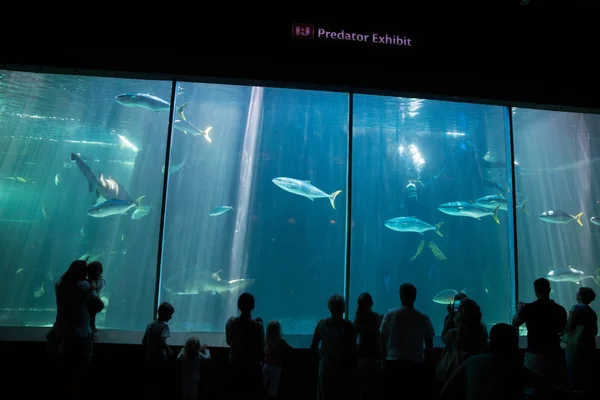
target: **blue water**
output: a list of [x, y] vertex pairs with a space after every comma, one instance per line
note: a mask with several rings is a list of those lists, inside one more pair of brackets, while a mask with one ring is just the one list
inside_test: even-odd
[[[170, 102], [171, 82], [41, 74], [1, 71], [0, 78], [0, 326], [49, 326], [56, 316], [52, 285], [73, 259], [88, 256], [104, 263], [107, 285], [102, 294], [108, 307], [99, 315], [99, 328], [141, 330], [152, 319], [161, 242], [159, 300], [172, 302], [176, 310], [170, 330], [223, 332], [226, 319], [236, 313], [237, 295], [246, 289], [256, 296], [255, 316], [280, 320], [286, 334], [311, 335], [318, 320], [328, 315], [327, 300], [332, 294], [345, 292], [347, 229], [351, 229], [349, 300], [351, 318], [360, 292], [372, 293], [377, 311], [383, 312], [399, 305], [399, 284], [410, 281], [418, 288], [417, 308], [429, 315], [439, 334], [447, 307], [432, 300], [443, 289], [463, 290], [480, 304], [487, 325], [511, 320], [511, 262], [507, 211], [498, 211], [499, 224], [490, 216], [477, 219], [447, 215], [436, 209], [441, 203], [473, 200], [489, 194], [506, 194], [505, 116], [503, 107], [355, 94], [351, 111], [348, 94], [328, 92], [177, 82], [175, 107], [184, 105], [185, 119], [211, 139], [172, 129], [163, 238], [159, 237], [170, 112], [127, 107], [113, 100], [117, 94], [144, 91]], [[599, 237], [589, 219], [596, 205], [595, 154], [600, 153], [593, 140], [600, 123], [597, 116], [516, 109], [514, 115], [515, 156], [523, 168], [515, 183], [519, 201], [527, 200], [528, 215], [517, 209], [519, 300], [532, 301], [532, 280], [566, 264], [591, 273]], [[70, 161], [70, 153], [78, 153], [95, 174], [118, 181], [134, 199], [141, 197], [142, 213], [93, 218], [86, 213], [96, 199], [80, 169]], [[310, 199], [285, 191], [271, 181], [278, 176], [308, 181], [327, 195], [339, 190], [334, 209], [327, 198]], [[387, 219], [410, 216], [440, 227], [441, 234], [398, 232], [383, 226]], [[585, 209], [584, 225], [551, 225], [536, 218], [545, 209], [560, 209], [575, 214]], [[567, 308], [573, 304], [577, 283], [553, 283], [553, 297]], [[352, 111], [352, 219], [347, 221], [349, 116]], [[233, 208], [215, 217], [208, 214], [220, 205]], [[591, 278], [581, 283], [596, 288]], [[411, 261], [423, 241], [421, 253]]]

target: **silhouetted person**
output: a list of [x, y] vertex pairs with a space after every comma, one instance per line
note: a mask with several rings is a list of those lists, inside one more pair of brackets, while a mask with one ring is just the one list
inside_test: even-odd
[[230, 366], [231, 388], [241, 395], [246, 394], [251, 396], [255, 396], [262, 392], [262, 362], [264, 346], [264, 329], [262, 319], [260, 318], [253, 319], [251, 314], [255, 306], [255, 300], [253, 295], [249, 293], [242, 293], [238, 299], [238, 308], [240, 312], [240, 317], [231, 317], [226, 324], [226, 342], [230, 346], [229, 359]]
[[95, 261], [88, 264], [88, 282], [93, 289], [91, 293], [92, 297], [88, 299], [89, 303], [90, 321], [93, 337], [97, 333], [96, 320], [96, 315], [104, 309], [104, 305], [100, 297], [101, 292], [107, 282], [102, 278], [103, 271], [103, 267], [101, 263], [97, 261]]
[[493, 326], [490, 332], [489, 353], [479, 355], [471, 357], [459, 367], [446, 383], [440, 395], [442, 400], [450, 399], [487, 400], [523, 400], [525, 396], [525, 386], [543, 386], [541, 379], [523, 366], [519, 352], [519, 340], [518, 331], [515, 327], [501, 323]]
[[356, 336], [353, 324], [343, 318], [345, 307], [345, 299], [339, 295], [333, 295], [328, 302], [328, 308], [332, 317], [318, 321], [312, 340], [311, 349], [316, 355], [320, 353], [318, 379], [318, 387], [317, 400], [346, 400], [353, 389], [351, 379], [356, 367]]
[[383, 315], [377, 313], [372, 310], [373, 300], [369, 293], [363, 293], [358, 297], [357, 304], [357, 308], [354, 323], [355, 330], [358, 336], [358, 343], [357, 347], [358, 363], [357, 367], [359, 391], [360, 399], [369, 399], [378, 397], [377, 392], [382, 365], [381, 360], [381, 353], [379, 343], [380, 327], [383, 317]]
[[458, 301], [460, 302], [468, 298], [467, 294], [461, 292], [454, 296], [454, 301], [447, 306], [447, 310], [448, 314], [445, 317], [444, 322], [444, 326], [441, 334], [442, 338], [450, 329], [456, 328], [454, 321], [454, 319], [456, 312], [454, 308], [454, 304]]
[[146, 377], [148, 380], [148, 393], [150, 398], [159, 398], [166, 394], [165, 384], [167, 379], [165, 366], [168, 358], [173, 354], [171, 348], [167, 345], [167, 340], [170, 336], [170, 330], [168, 322], [172, 317], [175, 311], [174, 307], [170, 303], [164, 302], [159, 305], [157, 315], [157, 319], [147, 325], [142, 342], [145, 354], [146, 368]]
[[210, 352], [205, 344], [201, 344], [198, 337], [189, 337], [177, 357], [177, 360], [181, 361], [181, 371], [180, 375], [181, 383], [182, 400], [197, 400], [198, 396], [198, 388], [200, 377], [201, 362], [210, 360], [211, 356]]
[[52, 347], [51, 351], [62, 353], [67, 369], [67, 376], [71, 377], [72, 398], [78, 399], [83, 397], [82, 387], [92, 355], [92, 341], [89, 312], [87, 305], [87, 298], [92, 289], [85, 280], [87, 276], [87, 263], [83, 260], [77, 260], [72, 262], [68, 269], [55, 284], [55, 290], [57, 309], [56, 322], [47, 336], [49, 346]]
[[487, 343], [488, 337], [486, 328], [482, 321], [482, 314], [480, 308], [475, 301], [468, 299], [464, 299], [460, 304], [458, 309], [453, 318], [455, 328], [450, 329], [442, 337], [443, 342], [447, 345], [456, 345], [459, 351], [463, 352], [465, 356], [462, 361], [471, 356], [483, 353], [487, 350]]
[[570, 311], [567, 323], [564, 330], [563, 340], [570, 336], [576, 336], [567, 341], [567, 345], [565, 350], [568, 382], [569, 386], [581, 390], [588, 391], [595, 386], [594, 377], [596, 349], [595, 338], [598, 333], [598, 319], [597, 315], [590, 305], [595, 299], [596, 295], [593, 289], [586, 287], [581, 287], [578, 291], [576, 297], [578, 304], [574, 305]]
[[[519, 303], [516, 314], [513, 318], [512, 324], [516, 327], [526, 324], [527, 330], [527, 350], [524, 362], [525, 367], [537, 374], [547, 381], [559, 385], [565, 381], [565, 357], [560, 345], [560, 339], [559, 335], [563, 330], [567, 322], [567, 314], [565, 309], [549, 298], [551, 289], [549, 281], [544, 278], [540, 278], [533, 282], [537, 300], [529, 304]], [[539, 395], [538, 391], [528, 388], [527, 393], [531, 395]]]
[[267, 392], [268, 397], [274, 399], [279, 396], [279, 384], [281, 376], [281, 372], [284, 359], [292, 348], [283, 337], [280, 323], [277, 321], [270, 321], [267, 325], [266, 330], [265, 357], [263, 369], [263, 384]]
[[[425, 372], [424, 363], [424, 345], [426, 356], [433, 347], [434, 330], [428, 316], [415, 309], [414, 305], [417, 295], [417, 290], [414, 285], [405, 283], [400, 286], [400, 298], [402, 306], [385, 314], [381, 326], [380, 343], [384, 360], [383, 368], [384, 386], [387, 393], [398, 393], [399, 398], [405, 393], [427, 393], [427, 389], [423, 385]], [[404, 393], [399, 393], [400, 388]]]

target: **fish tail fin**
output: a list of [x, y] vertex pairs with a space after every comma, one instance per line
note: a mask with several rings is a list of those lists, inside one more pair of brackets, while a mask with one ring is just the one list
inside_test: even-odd
[[437, 235], [438, 234], [441, 237], [443, 237], [443, 235], [440, 230], [441, 226], [445, 223], [443, 222], [438, 223], [435, 227], [435, 231]]
[[577, 222], [580, 226], [583, 226], [583, 223], [581, 221], [581, 217], [583, 216], [583, 212], [581, 212], [575, 216], [575, 218]]
[[499, 206], [495, 208], [493, 213], [493, 217], [497, 224], [500, 224], [500, 222], [497, 214], [499, 209], [500, 209], [500, 206]]
[[210, 143], [212, 142], [212, 140], [209, 136], [210, 131], [212, 130], [212, 126], [208, 126], [203, 132], [202, 130], [202, 133], [206, 140]]
[[177, 112], [180, 116], [183, 119], [181, 120], [187, 121], [187, 120], [184, 113], [184, 108], [191, 103], [189, 102], [184, 103], [184, 104], [177, 108]]
[[522, 209], [525, 214], [528, 215], [529, 215], [529, 213], [527, 209], [526, 208], [526, 204], [528, 201], [529, 200], [524, 200], [521, 204]]
[[335, 199], [342, 191], [343, 190], [338, 190], [329, 195], [329, 198], [332, 208], [335, 209]]
[[136, 207], [140, 207], [141, 205], [140, 206], [141, 200], [145, 197], [147, 196], [143, 195], [139, 197], [135, 200]]

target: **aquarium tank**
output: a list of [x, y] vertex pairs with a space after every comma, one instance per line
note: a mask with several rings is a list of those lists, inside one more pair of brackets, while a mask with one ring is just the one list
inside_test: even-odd
[[[237, 314], [237, 297], [246, 290], [256, 296], [255, 316], [280, 321], [285, 335], [300, 338], [292, 343], [306, 347], [318, 321], [328, 316], [327, 301], [332, 294], [343, 294], [348, 304], [347, 318], [353, 319], [358, 295], [367, 291], [374, 297], [374, 310], [382, 313], [399, 306], [399, 285], [412, 282], [418, 289], [416, 308], [429, 315], [438, 336], [455, 294], [463, 292], [480, 304], [486, 325], [510, 321], [517, 301], [534, 301], [533, 280], [547, 276], [552, 282], [552, 297], [568, 309], [574, 304], [578, 286], [599, 287], [598, 271], [593, 262], [600, 238], [599, 181], [592, 172], [600, 159], [596, 130], [600, 129], [600, 116], [420, 99], [283, 88], [0, 71], [0, 328], [47, 329], [56, 319], [54, 285], [73, 260], [101, 261], [106, 285], [100, 293], [106, 308], [97, 316], [99, 330], [140, 332], [152, 320], [158, 303], [168, 301], [175, 306], [171, 332], [223, 334], [227, 318]], [[591, 305], [600, 312], [599, 300]]]

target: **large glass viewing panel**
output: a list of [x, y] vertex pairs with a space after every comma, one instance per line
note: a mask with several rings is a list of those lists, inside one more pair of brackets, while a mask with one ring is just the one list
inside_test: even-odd
[[327, 300], [332, 294], [344, 292], [346, 200], [349, 94], [242, 86], [178, 82], [176, 96], [168, 181], [160, 292], [160, 300], [173, 303], [176, 311], [170, 323], [171, 331], [224, 332], [226, 320], [237, 313], [237, 297], [244, 291], [250, 291], [256, 298], [255, 316], [261, 316], [266, 323], [274, 318], [280, 321], [285, 334], [312, 335], [318, 319], [328, 316]]
[[400, 305], [399, 286], [405, 282], [414, 284], [418, 291], [416, 307], [430, 317], [437, 335], [441, 333], [448, 306], [456, 293], [463, 291], [480, 305], [485, 323], [490, 326], [498, 322], [508, 322], [510, 315], [510, 263], [507, 208], [507, 165], [505, 154], [505, 126], [504, 107], [366, 95], [355, 95], [353, 103], [352, 212], [352, 229], [350, 283], [350, 318], [354, 317], [357, 297], [363, 292], [372, 293], [375, 311], [383, 313]]
[[172, 85], [170, 81], [136, 80], [0, 71], [0, 326], [52, 326], [56, 315], [54, 285], [75, 258], [102, 261], [107, 284], [101, 294], [106, 307], [97, 320], [97, 328], [142, 330], [151, 318], [154, 300], [158, 241], [163, 178], [161, 168], [164, 163]]
[[[518, 269], [518, 293], [520, 301], [531, 302], [536, 300], [533, 285], [535, 279], [546, 276], [551, 282], [551, 298], [568, 310], [577, 303], [576, 296], [579, 287], [591, 287], [599, 294], [599, 266], [597, 261], [600, 256], [600, 176], [597, 172], [600, 167], [600, 115], [513, 108], [513, 127], [515, 159], [519, 164], [515, 189], [528, 201], [529, 215], [517, 213]], [[590, 306], [600, 314], [600, 302], [597, 298]], [[521, 333], [526, 335], [526, 330], [522, 328]]]

